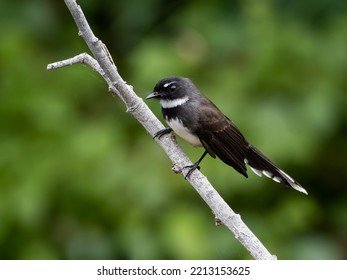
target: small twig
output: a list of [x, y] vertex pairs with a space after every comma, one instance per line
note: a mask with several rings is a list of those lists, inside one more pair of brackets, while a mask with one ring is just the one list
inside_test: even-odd
[[97, 72], [106, 80], [108, 79], [108, 78], [103, 70], [100, 66], [97, 60], [93, 58], [93, 57], [86, 53], [82, 53], [71, 58], [56, 62], [47, 65], [47, 70], [52, 70], [64, 67], [71, 66], [75, 64], [84, 64], [90, 66], [93, 70]]
[[[127, 110], [152, 136], [164, 127], [154, 115], [140, 97], [135, 94], [132, 87], [126, 84], [119, 74], [115, 65], [106, 47], [93, 33], [81, 9], [77, 4], [75, 0], [64, 0], [69, 9], [79, 29], [79, 34], [86, 42], [94, 57], [93, 58], [86, 54], [83, 54], [70, 59], [48, 65], [48, 69], [53, 69], [78, 63], [87, 64], [103, 76], [112, 95], [117, 95], [126, 104]], [[215, 215], [216, 222], [223, 224], [232, 231], [237, 240], [246, 248], [255, 259], [276, 259], [276, 256], [270, 254], [264, 246], [259, 240], [242, 221], [240, 215], [236, 214], [226, 203], [203, 174], [197, 170], [186, 180], [191, 184], [212, 210]], [[173, 163], [175, 172], [182, 171], [183, 167], [192, 164], [173, 138], [169, 136], [164, 136], [160, 139], [156, 139], [157, 143], [161, 146]], [[181, 174], [185, 176], [186, 170]]]
[[47, 65], [47, 69], [50, 70], [64, 67], [73, 65], [74, 64], [84, 64], [88, 65], [95, 70], [101, 74], [103, 73], [103, 72], [98, 63], [97, 60], [96, 60], [88, 54], [86, 53], [82, 53], [71, 58], [57, 62], [53, 63]]

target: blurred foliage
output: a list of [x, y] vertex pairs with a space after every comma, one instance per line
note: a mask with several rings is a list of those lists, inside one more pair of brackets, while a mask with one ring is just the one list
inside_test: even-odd
[[[95, 34], [106, 43], [122, 75], [143, 98], [160, 78], [170, 75], [188, 76], [238, 125], [248, 139], [303, 185], [309, 191], [309, 196], [287, 189], [267, 179], [251, 175], [247, 180], [217, 159], [204, 159], [202, 170], [225, 199], [270, 251], [281, 259], [347, 259], [347, 128], [346, 98], [347, 86], [347, 2], [335, 0], [189, 1], [138, 0], [120, 1], [80, 1], [81, 5]], [[51, 71], [46, 70], [46, 64], [87, 51], [85, 44], [77, 35], [77, 29], [63, 1], [46, 0], [16, 1], [5, 0], [0, 3], [0, 31], [3, 36], [0, 48], [0, 259], [250, 259], [249, 255], [225, 227], [215, 227], [212, 212], [183, 178], [172, 173], [170, 161], [140, 125], [126, 113], [122, 101], [111, 98], [103, 79], [87, 67], [77, 66]], [[203, 149], [195, 149], [178, 139], [193, 162], [201, 155]], [[159, 104], [149, 101], [149, 106], [160, 116]]]

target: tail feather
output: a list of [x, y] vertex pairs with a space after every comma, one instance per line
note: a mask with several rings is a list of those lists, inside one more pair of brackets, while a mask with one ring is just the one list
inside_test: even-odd
[[298, 191], [303, 193], [308, 194], [306, 190], [296, 181], [283, 171], [274, 164], [264, 155], [257, 149], [251, 145], [249, 146], [245, 161], [250, 167], [250, 168], [256, 175], [260, 176], [264, 175], [278, 183], [284, 184], [286, 186], [294, 189]]

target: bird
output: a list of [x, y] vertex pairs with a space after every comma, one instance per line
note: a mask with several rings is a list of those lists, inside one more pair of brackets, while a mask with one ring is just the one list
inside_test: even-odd
[[202, 156], [192, 165], [186, 167], [190, 169], [184, 178], [189, 178], [193, 171], [200, 168], [200, 164], [204, 157], [208, 154], [214, 158], [218, 158], [247, 178], [247, 166], [258, 176], [265, 176], [280, 184], [308, 195], [306, 190], [296, 181], [276, 165], [260, 151], [248, 142], [234, 123], [226, 116], [221, 111], [212, 101], [202, 94], [189, 78], [178, 76], [171, 76], [162, 79], [157, 82], [153, 91], [145, 98], [159, 100], [164, 118], [169, 127], [161, 130], [155, 133], [153, 138], [160, 138], [164, 135], [173, 131], [179, 136], [192, 145], [196, 147], [203, 147], [205, 150]]

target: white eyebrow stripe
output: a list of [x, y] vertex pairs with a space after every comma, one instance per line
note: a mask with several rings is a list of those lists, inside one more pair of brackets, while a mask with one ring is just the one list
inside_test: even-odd
[[175, 99], [169, 100], [165, 99], [161, 99], [160, 101], [161, 107], [165, 109], [174, 108], [182, 105], [186, 103], [189, 99], [189, 98], [187, 95], [186, 97]]
[[163, 85], [164, 88], [166, 88], [172, 84], [175, 84], [177, 82], [173, 81], [171, 82], [169, 82]]

